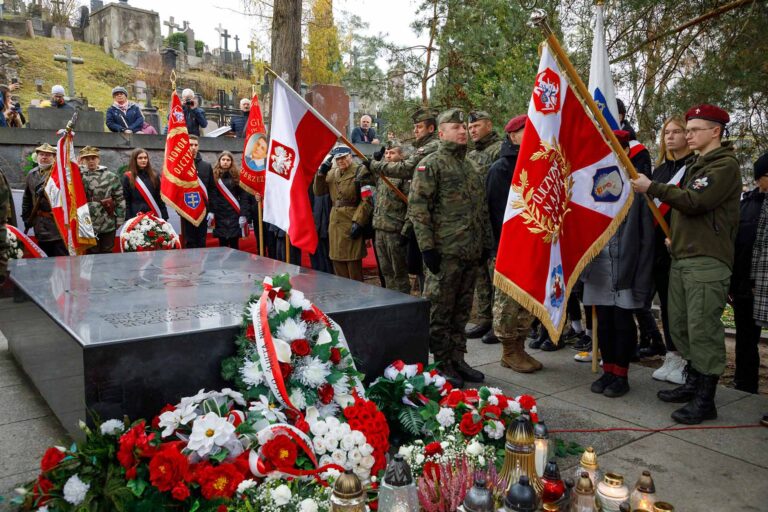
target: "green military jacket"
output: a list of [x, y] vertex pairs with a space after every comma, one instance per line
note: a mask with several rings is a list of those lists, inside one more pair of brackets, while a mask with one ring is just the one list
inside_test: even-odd
[[436, 249], [442, 254], [466, 260], [475, 260], [480, 258], [483, 249], [490, 249], [492, 245], [491, 234], [483, 183], [470, 162], [465, 158], [467, 146], [441, 140], [438, 150], [421, 161], [413, 178], [409, 195], [408, 218], [412, 222], [420, 251]]
[[492, 131], [475, 143], [475, 148], [467, 154], [467, 158], [473, 162], [476, 166], [476, 170], [479, 172], [484, 184], [487, 177], [490, 167], [499, 157], [503, 140], [496, 132]]
[[697, 158], [695, 162], [687, 168], [680, 186], [653, 182], [647, 193], [672, 206], [671, 227], [671, 251], [673, 259], [681, 259], [699, 256], [709, 256], [719, 259], [731, 268], [733, 264], [735, 239], [739, 222], [739, 203], [742, 186], [739, 165], [730, 142], [724, 142], [721, 147]]
[[408, 158], [399, 162], [372, 161], [370, 168], [372, 172], [382, 174], [388, 177], [408, 180], [412, 178], [415, 170], [420, 161], [428, 155], [436, 151], [438, 147], [439, 141], [436, 131], [416, 141], [414, 145], [416, 149]]
[[[376, 177], [377, 184], [373, 218], [373, 224], [374, 229], [383, 231], [400, 233], [405, 222], [407, 211], [407, 204], [385, 183], [383, 179]], [[404, 180], [394, 178], [389, 181], [407, 196], [409, 192], [410, 184], [410, 180]]]
[[[96, 234], [112, 232], [116, 230], [125, 220], [125, 210], [126, 206], [121, 182], [117, 175], [109, 171], [103, 165], [91, 172], [83, 166], [81, 174], [92, 223]], [[108, 198], [112, 198], [114, 202], [114, 212], [111, 216], [101, 202]]]

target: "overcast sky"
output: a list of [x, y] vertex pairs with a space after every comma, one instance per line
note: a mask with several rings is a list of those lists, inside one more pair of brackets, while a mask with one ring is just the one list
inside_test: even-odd
[[[252, 35], [263, 44], [268, 43], [268, 32], [269, 22], [255, 16], [246, 16], [238, 13], [243, 11], [243, 4], [241, 0], [211, 0], [203, 2], [184, 0], [129, 0], [129, 5], [158, 12], [160, 16], [163, 36], [167, 36], [168, 28], [163, 24], [173, 15], [174, 21], [180, 25], [186, 20], [195, 32], [195, 38], [203, 41], [212, 49], [219, 47], [219, 36], [215, 29], [220, 25], [233, 36], [238, 35], [240, 39], [239, 46], [241, 52], [248, 53], [247, 47]], [[333, 0], [335, 18], [340, 19], [344, 11], [357, 15], [371, 26], [364, 32], [369, 35], [387, 33], [390, 41], [403, 45], [411, 45], [419, 40], [409, 27], [417, 6], [417, 0], [389, 0], [385, 3], [375, 0]], [[235, 45], [234, 39], [229, 39], [229, 49], [234, 51]], [[261, 57], [269, 57], [265, 50]]]

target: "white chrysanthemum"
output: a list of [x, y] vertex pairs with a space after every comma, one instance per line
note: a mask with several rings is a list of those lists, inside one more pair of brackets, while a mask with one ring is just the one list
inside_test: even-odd
[[299, 512], [318, 512], [319, 508], [317, 502], [310, 498], [308, 498], [301, 501], [299, 505]]
[[286, 505], [290, 502], [292, 495], [290, 488], [286, 484], [280, 485], [271, 492], [271, 496], [276, 506], [282, 506]]
[[498, 399], [495, 395], [491, 395], [488, 399], [488, 403], [495, 406], [499, 403]]
[[500, 388], [494, 387], [489, 387], [487, 388], [491, 395], [499, 395], [503, 394], [503, 392]]
[[246, 479], [241, 482], [238, 486], [236, 491], [237, 495], [241, 496], [249, 489], [257, 486], [257, 482], [252, 479]]
[[295, 289], [290, 292], [289, 302], [292, 307], [299, 308], [306, 310], [310, 309], [311, 305], [310, 301], [306, 299], [304, 293]]
[[277, 337], [287, 342], [299, 339], [305, 339], [307, 326], [304, 321], [297, 321], [292, 318], [287, 318], [278, 328], [276, 333]]
[[215, 414], [211, 413], [199, 417], [194, 421], [187, 448], [197, 453], [200, 457], [204, 457], [214, 451], [217, 447], [221, 447], [227, 444], [235, 434], [235, 427], [229, 422]]
[[300, 388], [296, 387], [291, 392], [289, 396], [291, 402], [296, 408], [301, 409], [305, 409], [307, 405], [306, 397], [303, 392]]
[[331, 403], [323, 405], [318, 408], [320, 416], [326, 418], [335, 416], [340, 413], [340, 408], [338, 404], [331, 402]]
[[120, 420], [116, 419], [110, 419], [101, 424], [100, 431], [102, 435], [116, 435], [121, 433], [125, 430], [124, 422]]
[[244, 364], [240, 369], [240, 373], [245, 384], [252, 386], [256, 386], [264, 382], [264, 374], [260, 367], [260, 365], [258, 361], [245, 360]]
[[334, 391], [334, 395], [345, 395], [349, 393], [349, 380], [347, 376], [343, 376], [337, 381], [332, 385]]
[[515, 415], [521, 413], [521, 407], [519, 403], [515, 400], [508, 400], [508, 405], [505, 411], [509, 414]]
[[447, 428], [451, 426], [455, 423], [455, 413], [453, 409], [445, 407], [442, 407], [436, 416], [436, 419], [440, 425]]
[[303, 364], [296, 371], [298, 380], [303, 384], [312, 388], [318, 388], [326, 382], [326, 378], [330, 373], [330, 363], [326, 362], [323, 362], [317, 357], [308, 356], [303, 358]]
[[496, 420], [493, 420], [486, 423], [484, 430], [488, 435], [492, 439], [501, 439], [505, 432], [504, 424], [500, 421]]
[[71, 504], [76, 506], [81, 504], [85, 499], [87, 493], [90, 488], [90, 484], [83, 482], [76, 473], [68, 479], [63, 488], [63, 494], [64, 500]]

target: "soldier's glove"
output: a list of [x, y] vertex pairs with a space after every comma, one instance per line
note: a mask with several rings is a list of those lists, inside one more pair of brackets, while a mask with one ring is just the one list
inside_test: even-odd
[[100, 203], [106, 212], [109, 216], [114, 216], [115, 210], [115, 202], [113, 198], [109, 197], [104, 199], [100, 201]]
[[358, 223], [354, 222], [353, 221], [350, 231], [350, 235], [349, 235], [351, 239], [355, 240], [361, 237], [363, 233], [363, 229]]
[[371, 169], [371, 160], [369, 159], [364, 159], [362, 160], [362, 164], [369, 172]]
[[332, 165], [332, 156], [328, 156], [322, 163], [318, 170], [318, 174], [323, 175], [327, 174], [330, 169], [331, 169]]
[[422, 255], [424, 263], [428, 269], [432, 274], [438, 274], [440, 270], [441, 258], [440, 254], [438, 253], [436, 249], [427, 249], [429, 250], [422, 251]]
[[376, 161], [381, 161], [383, 158], [385, 152], [385, 148], [383, 145], [380, 149], [373, 153], [373, 159]]

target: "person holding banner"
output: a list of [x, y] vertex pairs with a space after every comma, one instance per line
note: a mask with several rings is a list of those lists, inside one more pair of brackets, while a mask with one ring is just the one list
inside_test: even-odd
[[194, 161], [194, 166], [196, 170], [198, 181], [201, 186], [204, 204], [208, 210], [207, 218], [203, 219], [197, 227], [191, 222], [184, 218], [181, 219], [181, 226], [184, 243], [184, 248], [205, 248], [207, 234], [208, 224], [214, 220], [214, 214], [210, 211], [209, 194], [213, 187], [213, 172], [210, 164], [204, 161], [199, 153], [199, 139], [197, 135], [189, 134], [189, 143], [190, 153]]
[[136, 148], [131, 154], [127, 170], [121, 179], [126, 203], [126, 218], [130, 219], [141, 213], [151, 212], [157, 217], [165, 220], [169, 218], [166, 204], [161, 200], [160, 191], [160, 178], [152, 166], [147, 151], [142, 148]]
[[38, 243], [44, 252], [50, 256], [67, 256], [69, 253], [54, 220], [50, 202], [45, 192], [45, 186], [51, 174], [56, 153], [56, 148], [46, 143], [36, 148], [36, 152], [38, 165], [27, 174], [26, 185], [24, 192], [22, 204], [22, 218], [27, 232], [32, 227]]
[[239, 186], [240, 171], [234, 160], [234, 156], [228, 151], [224, 151], [220, 155], [213, 169], [213, 178], [215, 185], [210, 192], [210, 212], [214, 215], [215, 221], [213, 235], [218, 238], [220, 247], [229, 247], [233, 249], [239, 249], [239, 239], [247, 237], [248, 233], [247, 225], [249, 217], [253, 216], [252, 212], [254, 205], [253, 196]]

